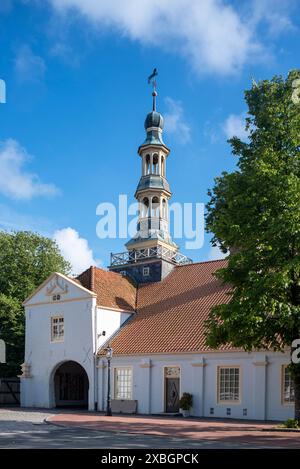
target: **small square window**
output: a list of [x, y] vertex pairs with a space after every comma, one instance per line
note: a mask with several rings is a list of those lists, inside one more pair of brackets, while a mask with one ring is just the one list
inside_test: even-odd
[[62, 317], [52, 317], [51, 320], [51, 341], [54, 342], [59, 342], [63, 341], [64, 337], [64, 318]]
[[143, 267], [143, 276], [149, 276], [150, 274], [150, 268], [148, 267]]

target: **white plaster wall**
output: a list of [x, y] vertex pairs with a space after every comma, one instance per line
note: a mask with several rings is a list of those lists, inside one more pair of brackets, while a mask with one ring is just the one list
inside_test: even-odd
[[294, 418], [294, 404], [283, 404], [282, 401], [281, 391], [282, 369], [282, 365], [288, 365], [290, 361], [289, 354], [274, 354], [269, 356], [269, 363], [267, 367], [267, 397], [268, 395], [266, 410], [267, 419], [272, 420], [285, 420], [288, 418]]
[[[247, 419], [256, 418], [252, 404], [253, 400], [253, 388], [252, 384], [254, 372], [254, 368], [252, 364], [253, 360], [253, 356], [246, 354], [218, 354], [209, 356], [209, 359], [205, 360], [206, 364], [204, 371], [204, 417], [229, 417], [227, 414], [227, 408], [231, 409], [231, 418], [242, 418]], [[219, 366], [235, 366], [240, 367], [240, 403], [218, 403], [217, 392], [217, 372]], [[243, 409], [247, 409], [247, 416], [243, 416]], [[210, 415], [210, 408], [214, 408], [214, 414]]]
[[[97, 348], [100, 348], [102, 344], [106, 342], [120, 327], [131, 315], [131, 313], [119, 311], [116, 311], [109, 309], [98, 307], [97, 308]], [[101, 335], [104, 330], [105, 332], [105, 336]]]
[[[77, 297], [75, 301], [59, 302], [34, 306], [27, 306], [25, 310], [26, 316], [25, 361], [31, 365], [31, 372], [32, 378], [22, 378], [21, 383], [21, 405], [27, 407], [43, 407], [48, 408], [54, 406], [52, 388], [53, 374], [58, 365], [65, 361], [71, 360], [79, 363], [86, 370], [89, 380], [89, 408], [94, 409], [94, 349], [93, 316], [96, 305], [96, 299], [92, 297], [81, 299]], [[64, 342], [51, 342], [51, 316], [64, 316]]]
[[[160, 413], [164, 411], [164, 366], [173, 366], [177, 365], [181, 367], [180, 393], [189, 392], [193, 395], [194, 404], [191, 415], [210, 417], [266, 420], [284, 420], [293, 416], [293, 405], [281, 405], [281, 365], [289, 362], [289, 354], [273, 353], [275, 354], [262, 353], [211, 353], [202, 355], [194, 354], [168, 355], [158, 355], [134, 357], [112, 357], [112, 397], [114, 388], [113, 377], [113, 368], [120, 366], [131, 366], [133, 371], [133, 399], [138, 400], [138, 413]], [[217, 372], [218, 366], [231, 366], [229, 365], [239, 366], [241, 375], [241, 398], [238, 404], [227, 403], [223, 404], [217, 402]], [[99, 408], [104, 410], [106, 405], [107, 379], [107, 368], [99, 368], [99, 385], [102, 390], [99, 400]], [[231, 415], [227, 416], [227, 408], [231, 408]], [[214, 415], [210, 414], [210, 408], [214, 408]], [[101, 363], [105, 366], [107, 360], [103, 359]], [[243, 409], [247, 409], [247, 415], [243, 415]]]

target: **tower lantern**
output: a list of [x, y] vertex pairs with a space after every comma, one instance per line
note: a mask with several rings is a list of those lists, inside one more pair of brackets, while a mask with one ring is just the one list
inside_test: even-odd
[[[170, 151], [163, 141], [163, 133], [164, 121], [162, 116], [156, 109], [156, 101], [157, 95], [156, 84], [154, 81], [152, 94], [153, 100], [153, 107], [146, 117], [144, 126], [146, 133], [146, 137], [143, 143], [138, 147], [138, 153], [141, 159], [141, 176], [135, 193], [135, 197], [139, 204], [139, 214], [136, 235], [126, 243], [127, 253], [112, 254], [110, 270], [121, 272], [131, 277], [138, 283], [154, 281], [159, 281], [167, 275], [176, 264], [188, 263], [192, 261], [179, 253], [177, 244], [173, 242], [169, 232], [169, 200], [172, 194], [166, 175], [167, 161]], [[158, 74], [155, 69], [149, 79]]]

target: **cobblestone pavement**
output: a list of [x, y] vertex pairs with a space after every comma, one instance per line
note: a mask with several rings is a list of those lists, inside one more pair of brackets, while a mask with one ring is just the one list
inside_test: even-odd
[[[300, 433], [284, 434], [258, 431], [250, 424], [251, 430], [244, 431], [248, 424], [226, 421], [200, 421], [138, 417], [111, 417], [107, 418], [98, 414], [79, 412], [75, 414], [69, 411], [60, 412], [54, 411], [11, 408], [0, 408], [0, 448], [137, 448], [178, 449], [223, 448], [262, 448], [287, 447], [300, 448]], [[134, 426], [137, 422], [145, 427], [152, 428], [152, 433], [145, 434]], [[192, 427], [192, 431], [188, 435], [182, 430], [186, 427]], [[201, 434], [196, 434], [195, 429], [199, 424], [202, 429]], [[172, 436], [165, 430], [171, 428]], [[45, 417], [53, 423], [45, 423]], [[163, 432], [158, 424], [162, 421]]]

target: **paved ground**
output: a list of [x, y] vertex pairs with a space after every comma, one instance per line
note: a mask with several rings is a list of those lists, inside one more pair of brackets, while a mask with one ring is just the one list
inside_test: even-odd
[[98, 431], [107, 431], [112, 432], [117, 430], [126, 434], [144, 435], [163, 438], [175, 438], [183, 443], [187, 442], [196, 444], [201, 447], [210, 443], [216, 447], [247, 447], [268, 448], [283, 447], [300, 448], [300, 433], [294, 432], [286, 433], [269, 431], [275, 428], [278, 424], [248, 421], [244, 421], [212, 419], [193, 419], [139, 416], [119, 416], [107, 417], [103, 415], [84, 413], [70, 413], [55, 415], [46, 419], [50, 422], [70, 428], [92, 429]]
[[[270, 428], [275, 425], [249, 422], [210, 420], [202, 420], [171, 418], [125, 417], [118, 416], [108, 417], [93, 413], [87, 413], [57, 412], [53, 411], [0, 408], [0, 448], [146, 448], [191, 448], [195, 449], [208, 448], [300, 448], [300, 433], [285, 433], [265, 431], [260, 431], [264, 427]], [[51, 424], [43, 422], [46, 417]]]

